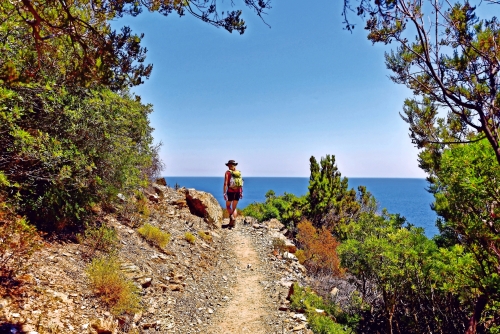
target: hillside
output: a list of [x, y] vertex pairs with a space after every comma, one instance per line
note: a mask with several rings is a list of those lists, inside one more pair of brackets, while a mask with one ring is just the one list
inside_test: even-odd
[[[311, 333], [302, 314], [295, 314], [288, 309], [286, 298], [292, 282], [305, 282], [305, 268], [292, 258], [283, 260], [282, 253], [273, 250], [273, 240], [285, 237], [279, 232], [284, 226], [275, 220], [259, 224], [252, 218], [239, 218], [235, 229], [224, 228], [228, 221], [221, 221], [213, 212], [222, 209], [205, 207], [210, 212], [200, 213], [191, 200], [191, 195], [209, 198], [210, 194], [182, 188], [177, 190], [156, 184], [146, 195], [149, 199], [146, 214], [98, 213], [98, 220], [116, 231], [118, 243], [116, 254], [122, 272], [139, 288], [140, 308], [133, 312], [120, 314], [102, 299], [102, 292], [92, 286], [86, 271], [92, 259], [107, 255], [87, 238], [73, 238], [48, 239], [29, 261], [23, 274], [5, 284], [0, 292], [0, 333], [221, 333]], [[162, 248], [146, 241], [138, 232], [138, 227], [149, 224], [170, 233], [170, 242]], [[187, 232], [196, 238], [188, 241]]]

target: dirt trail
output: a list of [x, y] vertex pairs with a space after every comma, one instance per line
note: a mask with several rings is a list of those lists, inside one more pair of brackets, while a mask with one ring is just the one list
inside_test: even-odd
[[231, 244], [237, 260], [239, 269], [236, 283], [232, 290], [233, 298], [222, 312], [221, 321], [208, 333], [217, 334], [244, 334], [248, 333], [257, 334], [264, 334], [268, 333], [265, 322], [265, 318], [267, 314], [266, 310], [268, 306], [267, 295], [259, 282], [265, 278], [258, 270], [261, 264], [258, 255], [253, 246], [250, 237], [237, 229], [229, 232], [228, 241]]

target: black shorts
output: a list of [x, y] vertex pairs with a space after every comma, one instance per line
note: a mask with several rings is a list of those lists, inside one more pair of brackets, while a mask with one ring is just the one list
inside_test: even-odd
[[237, 192], [229, 192], [228, 190], [227, 195], [228, 202], [229, 201], [239, 201], [240, 197], [240, 193], [239, 191]]

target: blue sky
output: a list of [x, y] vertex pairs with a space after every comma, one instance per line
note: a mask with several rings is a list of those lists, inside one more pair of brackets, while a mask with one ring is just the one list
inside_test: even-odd
[[405, 98], [412, 94], [405, 88], [390, 81], [384, 62], [384, 52], [390, 48], [380, 45], [372, 46], [360, 21], [352, 34], [342, 29], [341, 2], [319, 0], [306, 6], [302, 0], [275, 1], [266, 18], [269, 28], [247, 8], [243, 12], [248, 28], [245, 34], [241, 35], [212, 27], [187, 15], [181, 18], [174, 14], [166, 18], [158, 14], [144, 13], [135, 18], [128, 17], [113, 23], [115, 27], [128, 24], [136, 33], [144, 32], [143, 45], [149, 49], [147, 61], [155, 65], [150, 80], [133, 90], [146, 102], [155, 105], [151, 117], [155, 140], [162, 142], [161, 157], [166, 165], [164, 176], [222, 176], [228, 159], [235, 159], [244, 176], [309, 176], [309, 156], [335, 155], [342, 174], [349, 177], [425, 177], [424, 173], [418, 168], [417, 153], [408, 136], [408, 126], [399, 116]]

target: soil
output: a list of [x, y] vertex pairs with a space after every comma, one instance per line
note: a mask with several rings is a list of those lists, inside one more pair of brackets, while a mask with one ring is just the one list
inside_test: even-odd
[[209, 330], [209, 333], [219, 334], [234, 333], [247, 333], [264, 334], [269, 332], [264, 323], [270, 304], [266, 297], [265, 291], [259, 283], [264, 280], [264, 276], [255, 270], [261, 266], [258, 255], [254, 249], [249, 238], [239, 231], [235, 231], [229, 235], [229, 242], [233, 247], [238, 267], [242, 269], [237, 277], [237, 281], [231, 292], [235, 297], [222, 312], [221, 317], [222, 321]]

